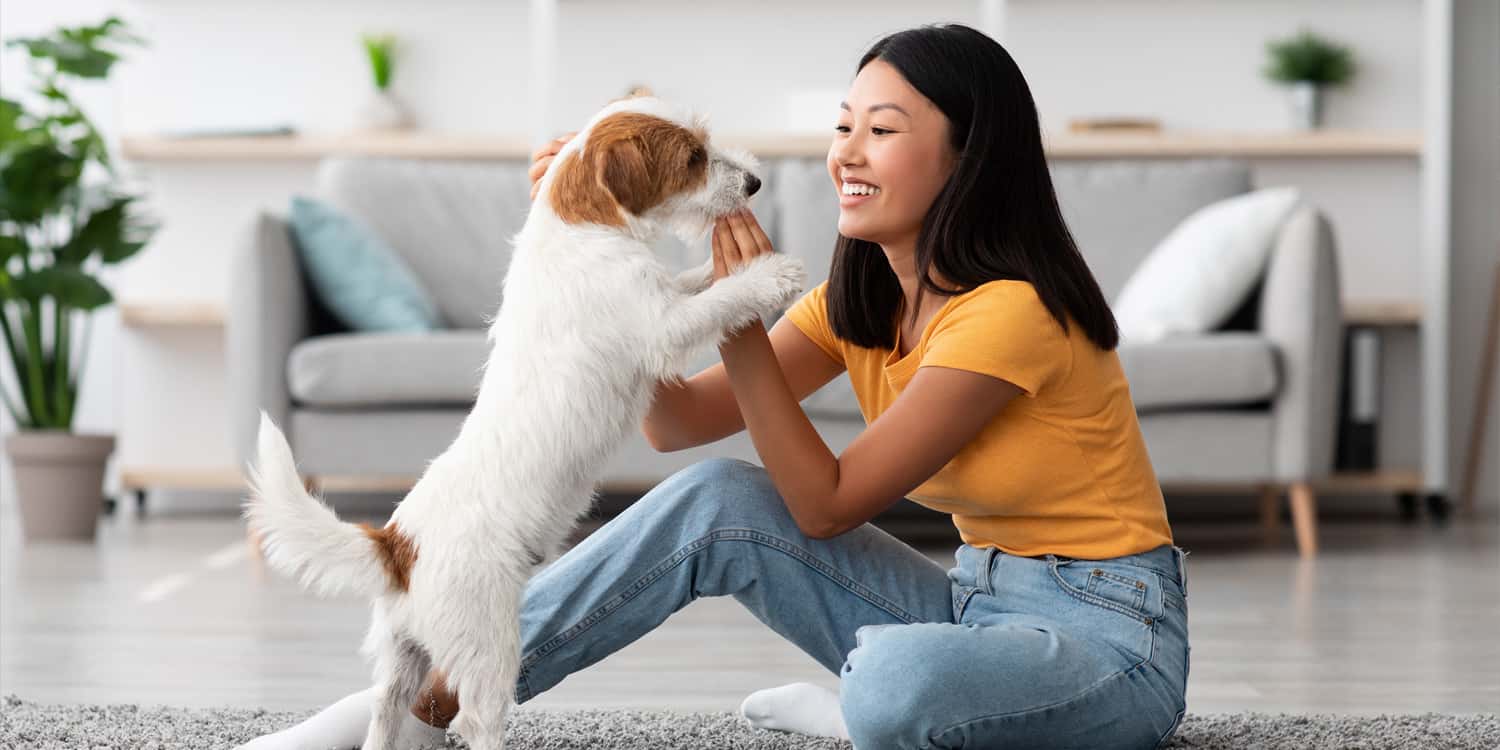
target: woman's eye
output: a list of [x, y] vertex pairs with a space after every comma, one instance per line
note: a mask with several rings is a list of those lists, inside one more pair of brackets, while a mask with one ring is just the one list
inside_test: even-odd
[[891, 130], [877, 127], [872, 127], [871, 132], [879, 135], [892, 132]]
[[849, 126], [843, 125], [835, 125], [835, 132], [846, 133], [850, 130]]

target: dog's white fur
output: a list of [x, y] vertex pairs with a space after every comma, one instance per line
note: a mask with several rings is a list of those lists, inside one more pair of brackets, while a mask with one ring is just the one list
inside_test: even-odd
[[726, 333], [783, 308], [801, 292], [806, 277], [800, 260], [777, 253], [758, 257], [726, 278], [712, 284], [712, 262], [674, 276], [647, 244], [662, 229], [699, 243], [716, 217], [746, 205], [745, 180], [754, 159], [705, 144], [710, 155], [707, 180], [698, 188], [628, 219], [625, 228], [565, 224], [550, 207], [549, 192], [557, 166], [572, 152], [588, 148], [590, 128], [616, 112], [652, 114], [686, 127], [703, 125], [653, 98], [613, 102], [564, 147], [543, 178], [504, 279], [503, 302], [487, 333], [492, 346], [473, 409], [450, 446], [432, 462], [390, 518], [418, 549], [406, 592], [393, 585], [370, 538], [305, 490], [284, 436], [263, 412], [244, 516], [261, 537], [268, 562], [321, 594], [350, 593], [373, 598], [373, 617], [363, 648], [382, 693], [363, 748], [387, 750], [432, 667], [442, 671], [462, 706], [452, 726], [477, 750], [500, 750], [521, 659], [518, 615], [525, 585], [539, 564], [552, 560], [594, 500], [597, 477], [616, 448], [642, 421], [658, 381], [678, 379], [693, 353], [723, 340]]

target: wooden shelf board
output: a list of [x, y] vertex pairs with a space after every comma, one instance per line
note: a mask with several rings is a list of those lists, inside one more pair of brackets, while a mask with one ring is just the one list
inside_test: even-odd
[[[481, 160], [528, 160], [533, 149], [525, 136], [444, 133], [413, 131], [402, 133], [305, 134], [289, 136], [262, 136], [183, 138], [148, 134], [128, 135], [122, 139], [121, 152], [125, 159], [144, 161], [241, 161], [318, 159], [335, 153], [414, 158]], [[1044, 145], [1050, 157], [1062, 159], [1227, 156], [1273, 158], [1364, 157], [1418, 157], [1423, 143], [1419, 132], [1404, 131], [1319, 130], [1307, 132], [1193, 132], [1189, 131], [1076, 133], [1058, 132], [1046, 135]], [[742, 148], [763, 157], [816, 157], [826, 155], [832, 133], [727, 133], [715, 138], [716, 142]]]
[[207, 327], [222, 326], [225, 316], [222, 304], [209, 302], [119, 302], [121, 320], [125, 325], [133, 327]]
[[189, 468], [161, 466], [129, 466], [120, 468], [121, 487], [128, 491], [138, 489], [236, 490], [245, 488], [244, 476], [237, 470], [230, 467]]
[[1344, 314], [1346, 323], [1350, 325], [1382, 327], [1419, 326], [1424, 314], [1422, 302], [1416, 301], [1349, 301], [1344, 304]]

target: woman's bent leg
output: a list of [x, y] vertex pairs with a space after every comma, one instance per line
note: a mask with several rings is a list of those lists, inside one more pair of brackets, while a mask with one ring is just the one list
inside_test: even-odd
[[828, 540], [811, 539], [800, 531], [763, 467], [732, 459], [709, 459], [674, 474], [539, 573], [528, 585], [520, 618], [523, 644], [522, 672], [517, 685], [517, 702], [524, 702], [645, 635], [697, 597], [732, 595], [764, 623], [836, 674], [855, 643], [855, 630], [866, 625], [953, 621], [953, 603], [947, 570], [922, 554], [869, 524]]

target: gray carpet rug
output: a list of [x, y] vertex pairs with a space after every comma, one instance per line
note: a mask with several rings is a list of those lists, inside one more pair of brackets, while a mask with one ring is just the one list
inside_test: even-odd
[[[0, 703], [0, 749], [29, 750], [227, 750], [251, 738], [283, 728], [307, 717], [312, 712], [282, 713], [242, 709], [181, 709], [127, 705], [48, 705], [31, 703], [9, 694]], [[1466, 716], [1431, 714], [1370, 717], [1246, 714], [1188, 715], [1169, 748], [1277, 749], [1334, 748], [1369, 750], [1389, 748], [1488, 750], [1500, 749], [1500, 718], [1493, 714]], [[740, 750], [849, 750], [849, 743], [749, 728], [736, 714], [614, 710], [570, 711], [527, 710], [524, 706], [513, 713], [508, 748], [515, 750], [703, 750], [713, 748]], [[449, 734], [449, 748], [467, 748], [455, 735]]]

